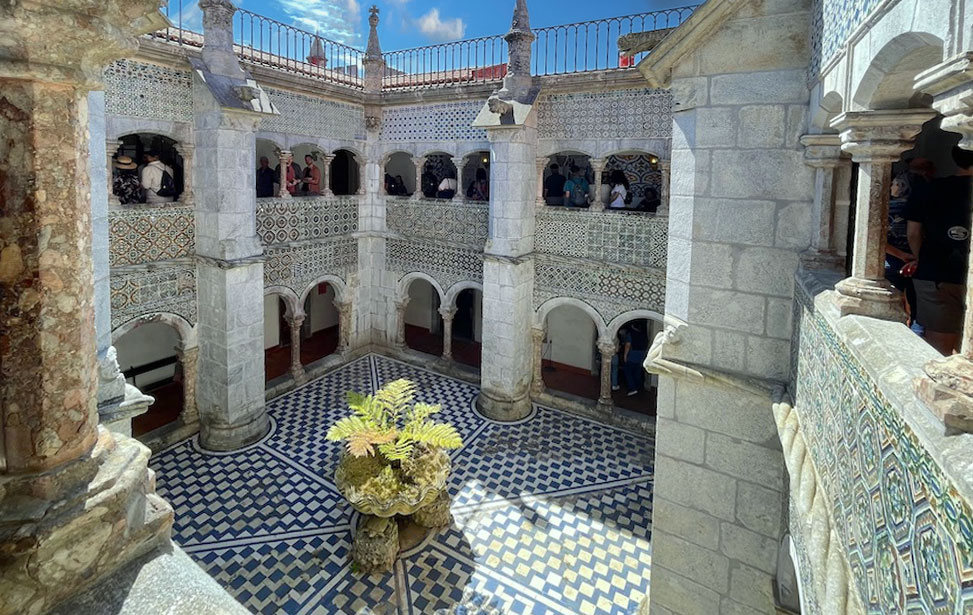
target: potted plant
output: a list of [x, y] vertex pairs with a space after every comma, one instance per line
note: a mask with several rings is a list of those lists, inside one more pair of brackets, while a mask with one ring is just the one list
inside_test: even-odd
[[348, 403], [353, 414], [336, 422], [327, 433], [327, 440], [345, 442], [345, 448], [335, 473], [335, 483], [341, 493], [362, 516], [352, 551], [353, 560], [364, 570], [375, 571], [389, 569], [398, 553], [398, 530], [395, 518], [411, 517], [421, 527], [436, 527], [450, 524], [449, 503], [446, 486], [450, 470], [450, 460], [446, 450], [462, 447], [462, 440], [453, 425], [429, 420], [442, 406], [414, 402], [416, 386], [405, 378], [388, 383], [373, 395], [348, 392]]

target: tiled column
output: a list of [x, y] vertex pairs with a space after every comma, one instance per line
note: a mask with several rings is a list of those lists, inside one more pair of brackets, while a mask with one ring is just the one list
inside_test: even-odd
[[616, 344], [614, 340], [603, 340], [598, 342], [598, 349], [601, 356], [600, 390], [598, 402], [598, 406], [602, 411], [611, 412], [613, 408], [613, 402], [611, 384], [611, 370], [612, 358], [616, 352]]
[[353, 305], [351, 301], [343, 301], [335, 303], [339, 313], [339, 339], [338, 352], [343, 353], [348, 351], [350, 346], [352, 318], [353, 314]]
[[292, 196], [287, 188], [287, 169], [293, 161], [293, 153], [288, 150], [281, 150], [279, 158], [281, 170], [280, 171], [280, 185], [279, 198], [286, 199], [292, 198]]
[[605, 207], [602, 194], [602, 185], [603, 173], [606, 162], [604, 159], [591, 159], [590, 164], [594, 173], [594, 184], [593, 186], [594, 196], [590, 207], [592, 211], [604, 211]]
[[813, 230], [810, 249], [801, 255], [801, 262], [807, 269], [843, 269], [843, 259], [837, 255], [835, 248], [835, 211], [838, 169], [846, 159], [842, 157], [840, 136], [836, 134], [804, 135], [800, 141], [805, 146], [804, 157], [806, 164], [815, 169], [815, 182], [814, 205], [812, 212], [812, 226]]
[[301, 328], [305, 320], [305, 314], [298, 314], [286, 317], [290, 331], [291, 359], [290, 372], [295, 383], [302, 383], [306, 380], [306, 376], [304, 368], [301, 362]]
[[443, 348], [442, 359], [448, 362], [453, 361], [452, 352], [452, 329], [453, 319], [456, 313], [456, 308], [451, 306], [446, 307], [440, 307], [439, 312], [443, 320]]
[[397, 329], [396, 333], [395, 344], [398, 349], [403, 350], [406, 348], [406, 340], [405, 336], [406, 324], [406, 310], [410, 300], [407, 296], [401, 300], [395, 302], [396, 314], [396, 321]]
[[195, 205], [194, 192], [194, 184], [193, 180], [194, 172], [194, 158], [195, 148], [193, 144], [185, 143], [179, 143], [174, 147], [183, 159], [183, 190], [178, 201], [185, 205]]
[[198, 371], [198, 359], [199, 349], [197, 345], [189, 348], [177, 348], [177, 356], [183, 371], [183, 406], [182, 417], [184, 424], [191, 425], [199, 422], [199, 416], [196, 398], [196, 386]]
[[537, 190], [535, 200], [537, 207], [544, 207], [546, 204], [543, 193], [544, 176], [544, 172], [547, 166], [549, 158], [543, 157], [538, 157], [535, 162], [538, 179]]
[[[660, 159], [658, 164], [661, 172], [660, 196], [660, 204], [656, 215], [668, 215], [669, 211], [670, 174], [670, 161]], [[600, 183], [599, 185], [599, 194], [600, 192]]]
[[847, 112], [837, 117], [831, 125], [841, 131], [842, 150], [851, 154], [854, 161], [859, 163], [859, 177], [856, 204], [856, 220], [854, 250], [851, 276], [835, 285], [839, 295], [838, 304], [842, 315], [857, 314], [888, 320], [904, 321], [905, 317], [898, 293], [884, 277], [884, 268], [891, 167], [903, 152], [911, 148], [924, 123], [935, 115], [931, 110], [891, 110], [885, 111]]
[[536, 327], [531, 329], [532, 348], [533, 372], [531, 386], [531, 395], [535, 397], [541, 395], [545, 389], [543, 378], [543, 345], [545, 337], [545, 329]]
[[[5, 4], [0, 72], [0, 129], [5, 146], [0, 147], [0, 177], [3, 184], [0, 211], [0, 509], [3, 518], [0, 538], [0, 614], [48, 613], [52, 606], [140, 556], [167, 543], [173, 511], [155, 495], [145, 446], [98, 426], [97, 392], [98, 386], [90, 191], [89, 148], [105, 148], [104, 138], [89, 142], [88, 91], [96, 86], [106, 62], [133, 54], [137, 35], [163, 26], [156, 1], [132, 0], [120, 12], [115, 5], [75, 0]], [[103, 189], [107, 178], [97, 178]]]
[[106, 140], [106, 150], [108, 170], [107, 182], [108, 186], [108, 199], [109, 205], [120, 205], [119, 199], [113, 192], [113, 185], [114, 169], [113, 165], [114, 157], [122, 145], [122, 141], [113, 139]]
[[427, 158], [425, 157], [417, 157], [415, 160], [415, 188], [411, 199], [420, 199], [423, 195], [421, 189], [421, 178]]

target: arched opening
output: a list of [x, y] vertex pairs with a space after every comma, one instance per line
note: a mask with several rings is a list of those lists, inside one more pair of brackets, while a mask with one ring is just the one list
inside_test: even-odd
[[922, 93], [916, 92], [914, 88], [915, 77], [921, 72], [943, 61], [943, 41], [933, 35], [921, 32], [907, 32], [890, 40], [875, 56], [864, 73], [855, 91], [853, 101], [859, 109], [876, 110], [901, 109], [929, 106], [928, 101], [924, 101]]
[[184, 403], [184, 375], [177, 351], [183, 345], [179, 332], [168, 323], [152, 321], [137, 326], [119, 337], [114, 341], [119, 367], [128, 382], [156, 399], [148, 411], [132, 420], [132, 435], [138, 437], [176, 422], [180, 417]]
[[420, 189], [425, 198], [453, 198], [458, 191], [457, 169], [450, 154], [438, 153], [427, 154], [423, 170]]
[[287, 303], [277, 294], [267, 294], [264, 298], [264, 337], [265, 359], [265, 382], [269, 382], [286, 374], [290, 368], [292, 363], [291, 348], [291, 335], [290, 326], [287, 319]]
[[413, 158], [408, 152], [395, 152], [388, 157], [385, 166], [384, 188], [386, 194], [393, 196], [409, 196], [413, 194], [416, 188], [415, 184], [416, 174]]
[[271, 140], [257, 138], [255, 157], [257, 164], [255, 185], [257, 198], [271, 198], [279, 195], [280, 183], [280, 162], [279, 155], [281, 148]]
[[482, 336], [482, 292], [474, 287], [461, 290], [456, 296], [451, 331], [451, 345], [452, 357], [456, 362], [478, 368], [481, 364]]
[[305, 318], [301, 328], [300, 360], [302, 365], [308, 365], [334, 353], [339, 345], [339, 311], [335, 305], [336, 291], [334, 285], [327, 282], [320, 282], [310, 289], [304, 303]]
[[646, 373], [643, 364], [649, 347], [656, 334], [661, 330], [661, 323], [647, 318], [634, 318], [623, 323], [616, 332], [615, 337], [617, 351], [612, 360], [611, 386], [613, 405], [639, 413], [655, 416], [657, 407], [657, 398], [658, 376]]
[[329, 177], [330, 187], [334, 195], [352, 195], [358, 192], [361, 184], [359, 163], [354, 153], [345, 149], [335, 151], [333, 160], [331, 161]]
[[316, 197], [324, 194], [324, 164], [326, 164], [326, 152], [316, 145], [303, 144], [292, 147], [293, 161], [296, 166], [295, 173], [299, 181], [294, 195]]
[[405, 342], [409, 348], [438, 357], [443, 353], [443, 335], [442, 318], [439, 310], [441, 301], [439, 292], [429, 281], [418, 278], [411, 281], [407, 291], [409, 300], [405, 313]]
[[489, 201], [490, 171], [490, 152], [485, 150], [471, 153], [465, 157], [460, 185], [466, 200], [477, 201]]
[[585, 154], [574, 152], [561, 152], [550, 157], [544, 173], [544, 181], [543, 185], [545, 202], [549, 205], [560, 205], [578, 207], [588, 207], [594, 200], [595, 195], [593, 189], [595, 177], [590, 162], [590, 157]]
[[598, 374], [599, 368], [597, 345], [598, 329], [591, 316], [581, 308], [570, 304], [563, 304], [552, 309], [545, 317], [545, 325], [546, 335], [542, 349], [543, 378], [545, 386], [551, 390], [590, 400], [598, 400], [600, 390]]
[[152, 133], [140, 133], [123, 136], [120, 140], [121, 144], [111, 160], [112, 192], [122, 205], [132, 205], [144, 203], [155, 204], [178, 201], [183, 193], [185, 181], [184, 161], [175, 140], [163, 135]]
[[[601, 194], [607, 210], [620, 210], [656, 212], [661, 204], [662, 186], [663, 178], [659, 163], [660, 159], [658, 155], [642, 152], [612, 154], [607, 157], [602, 176]], [[620, 184], [625, 190], [617, 189]]]

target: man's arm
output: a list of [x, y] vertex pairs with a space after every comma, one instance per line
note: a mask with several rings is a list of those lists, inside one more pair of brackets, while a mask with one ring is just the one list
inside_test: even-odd
[[907, 240], [913, 255], [918, 259], [923, 240], [923, 229], [922, 224], [923, 223], [911, 220], [907, 222]]

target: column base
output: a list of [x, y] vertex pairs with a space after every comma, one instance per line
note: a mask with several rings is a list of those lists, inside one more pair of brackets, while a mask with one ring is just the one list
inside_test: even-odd
[[0, 507], [5, 513], [0, 539], [0, 615], [45, 613], [51, 606], [85, 589], [132, 560], [169, 543], [173, 514], [171, 507], [155, 494], [154, 473], [148, 469], [149, 450], [139, 442], [99, 427], [98, 442], [88, 456], [44, 474], [0, 477]]
[[261, 408], [260, 414], [246, 422], [235, 425], [212, 424], [201, 416], [199, 445], [204, 449], [216, 452], [229, 452], [247, 446], [261, 439], [269, 431], [270, 425], [265, 409]]
[[812, 270], [820, 270], [845, 271], [845, 258], [831, 251], [820, 251], [810, 250], [800, 254], [800, 263], [805, 269]]
[[854, 315], [859, 315], [897, 322], [906, 322], [906, 316], [901, 301], [901, 293], [897, 290], [886, 280], [876, 280], [851, 277], [840, 281], [835, 286], [838, 296], [836, 301], [841, 316]]
[[531, 414], [532, 402], [526, 393], [521, 397], [515, 399], [511, 398], [503, 398], [499, 396], [490, 394], [482, 389], [480, 394], [477, 398], [476, 405], [478, 411], [489, 419], [502, 422], [512, 422], [524, 419]]
[[947, 434], [966, 433], [973, 433], [973, 361], [962, 355], [953, 355], [949, 357], [930, 361], [924, 367], [924, 375], [916, 379], [915, 386], [918, 395], [940, 419], [945, 425]]

